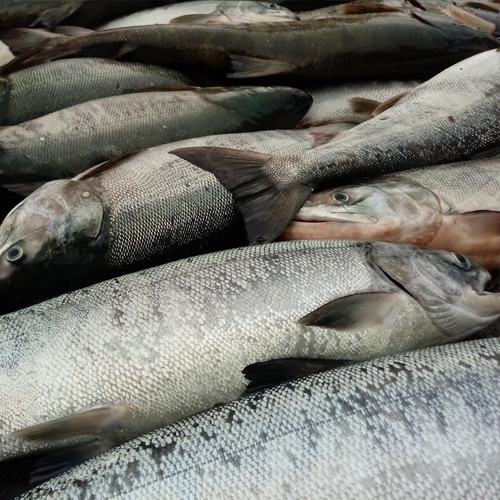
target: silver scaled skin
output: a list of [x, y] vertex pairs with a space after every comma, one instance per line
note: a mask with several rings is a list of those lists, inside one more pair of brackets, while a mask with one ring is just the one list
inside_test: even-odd
[[458, 340], [493, 322], [500, 314], [500, 294], [484, 293], [484, 284], [490, 277], [486, 271], [461, 256], [442, 251], [389, 243], [317, 242], [289, 242], [241, 248], [183, 260], [131, 274], [76, 291], [11, 314], [0, 316], [0, 459], [5, 459], [40, 449], [88, 440], [97, 435], [116, 444], [239, 396], [247, 386], [241, 371], [249, 364], [279, 358], [329, 358], [357, 360]]
[[292, 381], [211, 410], [143, 436], [90, 461], [22, 496], [22, 500], [109, 500], [113, 499], [152, 500], [163, 498], [184, 500], [211, 499], [299, 500], [364, 499], [461, 500], [498, 498], [500, 494], [500, 385], [500, 339], [494, 338], [435, 347], [349, 366]]

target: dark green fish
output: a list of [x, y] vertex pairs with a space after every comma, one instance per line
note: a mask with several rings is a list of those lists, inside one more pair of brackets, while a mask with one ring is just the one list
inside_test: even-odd
[[337, 18], [281, 23], [261, 23], [242, 25], [160, 25], [136, 27], [105, 31], [83, 36], [56, 38], [26, 53], [5, 67], [4, 72], [15, 70], [39, 63], [68, 56], [119, 57], [125, 55], [133, 60], [202, 71], [238, 78], [255, 77], [278, 74], [299, 76], [311, 80], [320, 78], [337, 79], [370, 78], [423, 78], [431, 76], [458, 61], [483, 51], [499, 46], [499, 42], [491, 36], [443, 16], [419, 12], [345, 16]]

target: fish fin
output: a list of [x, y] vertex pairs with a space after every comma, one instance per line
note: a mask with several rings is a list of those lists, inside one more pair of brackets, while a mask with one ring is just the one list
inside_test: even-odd
[[108, 171], [117, 167], [122, 164], [124, 160], [128, 159], [146, 150], [144, 149], [137, 149], [125, 153], [108, 161], [104, 162], [93, 167], [83, 172], [72, 178], [72, 180], [77, 180], [81, 181], [97, 177]]
[[49, 29], [58, 24], [68, 17], [80, 7], [79, 2], [74, 2], [72, 3], [68, 3], [45, 11], [41, 13], [39, 17], [32, 23], [30, 27], [39, 26]]
[[347, 15], [365, 14], [374, 13], [383, 13], [398, 12], [402, 12], [402, 10], [398, 8], [385, 5], [368, 2], [351, 2], [344, 5], [344, 14]]
[[26, 197], [28, 196], [38, 189], [47, 182], [43, 181], [35, 181], [28, 183], [6, 184], [2, 184], [2, 187], [8, 191], [21, 196]]
[[0, 34], [0, 39], [4, 44], [8, 46], [12, 53], [16, 54], [21, 54], [34, 48], [35, 48], [44, 43], [55, 38], [65, 37], [63, 36], [65, 35], [57, 34], [40, 29], [19, 28], [2, 31]]
[[336, 132], [313, 132], [308, 135], [314, 137], [314, 140], [311, 149], [325, 145], [335, 140], [344, 135], [346, 131], [340, 131]]
[[114, 443], [106, 440], [97, 440], [86, 444], [63, 448], [50, 452], [38, 460], [31, 469], [29, 486], [34, 487], [56, 476], [65, 472], [98, 455], [107, 451], [112, 448]]
[[466, 212], [457, 214], [449, 214], [458, 219], [457, 222], [461, 225], [470, 228], [471, 233], [476, 234], [480, 233], [482, 237], [496, 237], [500, 235], [500, 212], [483, 210], [481, 211]]
[[212, 24], [219, 24], [222, 22], [216, 19], [222, 16], [207, 15], [201, 14], [192, 14], [190, 15], [184, 15], [170, 20], [170, 24], [203, 24], [207, 23]]
[[298, 183], [284, 190], [279, 189], [267, 173], [265, 168], [268, 161], [276, 156], [257, 152], [222, 148], [204, 147], [193, 147], [174, 150], [169, 152], [188, 161], [201, 168], [214, 174], [217, 178], [232, 194], [237, 206], [243, 217], [249, 242], [253, 244], [271, 241], [278, 237], [310, 195], [312, 191], [311, 187], [305, 184]]
[[478, 29], [491, 35], [496, 32], [496, 25], [493, 23], [471, 12], [466, 11], [454, 5], [449, 4], [445, 7], [440, 9], [442, 13], [452, 18], [461, 23]]
[[169, 92], [180, 91], [197, 90], [201, 88], [196, 86], [190, 86], [186, 85], [184, 86], [157, 86], [144, 88], [140, 90], [136, 91], [136, 93], [139, 92]]
[[500, 157], [500, 148], [499, 144], [494, 146], [479, 150], [474, 151], [466, 154], [464, 159], [473, 160], [496, 158]]
[[376, 116], [380, 114], [393, 106], [401, 99], [407, 95], [407, 94], [412, 91], [406, 91], [395, 95], [379, 104], [373, 111], [372, 116]]
[[292, 72], [296, 68], [293, 64], [288, 62], [257, 58], [239, 55], [230, 54], [231, 66], [233, 72], [226, 75], [229, 78], [246, 78], [266, 76]]
[[299, 320], [299, 324], [310, 326], [317, 326], [345, 330], [369, 328], [379, 326], [384, 320], [400, 303], [400, 297], [399, 293], [387, 292], [370, 292], [368, 293], [361, 293], [343, 297], [332, 301], [316, 309]]
[[439, 29], [441, 29], [430, 21], [426, 19], [426, 15], [427, 13], [425, 11], [416, 13], [417, 12], [412, 11], [411, 13], [410, 11], [410, 17], [426, 25]]
[[82, 36], [90, 34], [96, 32], [90, 29], [77, 26], [55, 26], [51, 31], [58, 34], [68, 36]]
[[77, 413], [43, 423], [32, 426], [11, 433], [6, 437], [17, 439], [28, 442], [41, 441], [49, 442], [84, 435], [97, 435], [104, 429], [132, 416], [132, 410], [127, 405], [109, 405], [89, 408]]
[[348, 100], [350, 104], [350, 107], [353, 112], [365, 115], [371, 117], [376, 108], [380, 106], [381, 102], [375, 100], [359, 97], [353, 97]]
[[246, 379], [250, 381], [245, 391], [245, 395], [283, 383], [301, 377], [327, 370], [334, 369], [354, 363], [353, 361], [343, 360], [317, 359], [297, 358], [286, 358], [254, 363], [245, 367], [242, 371]]
[[418, 10], [426, 11], [425, 7], [418, 2], [418, 0], [408, 0], [408, 3], [412, 5], [414, 7], [420, 9]]
[[492, 6], [479, 2], [475, 2], [471, 1], [464, 4], [464, 7], [468, 7], [473, 9], [482, 10], [489, 12], [496, 13], [496, 14], [500, 13], [500, 10]]

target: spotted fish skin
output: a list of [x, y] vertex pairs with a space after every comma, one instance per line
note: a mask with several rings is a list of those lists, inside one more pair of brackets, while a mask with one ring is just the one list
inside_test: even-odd
[[153, 500], [160, 497], [172, 499], [303, 499], [308, 498], [377, 499], [384, 498], [444, 499], [497, 498], [500, 494], [500, 385], [500, 339], [494, 338], [430, 348], [341, 368], [292, 381], [197, 415], [129, 442], [68, 472], [25, 494], [21, 500], [126, 499]]
[[[101, 407], [111, 418], [97, 424], [86, 438], [96, 433], [119, 443], [239, 396], [247, 386], [241, 370], [252, 363], [283, 358], [363, 359], [458, 340], [491, 323], [500, 316], [500, 294], [483, 293], [490, 274], [472, 263], [467, 271], [452, 253], [404, 245], [379, 243], [305, 241], [253, 246], [198, 256], [130, 274], [66, 294], [0, 318], [0, 460], [75, 441], [75, 431], [62, 437], [50, 431], [42, 441], [8, 437], [10, 433], [64, 419], [95, 418], [91, 408]], [[344, 328], [318, 321], [328, 315], [337, 319]], [[402, 282], [409, 293], [394, 284]]]

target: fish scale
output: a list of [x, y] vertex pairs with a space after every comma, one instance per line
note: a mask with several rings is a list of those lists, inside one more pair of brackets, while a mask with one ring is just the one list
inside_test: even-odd
[[[241, 371], [248, 364], [271, 359], [291, 357], [361, 359], [456, 339], [491, 323], [500, 313], [497, 295], [482, 292], [488, 273], [474, 265], [468, 272], [452, 266], [453, 254], [383, 243], [325, 242], [290, 242], [236, 249], [190, 258], [131, 274], [66, 294], [14, 313], [0, 316], [0, 459], [54, 446], [54, 440], [32, 442], [5, 436], [14, 431], [64, 417], [73, 418], [97, 407], [126, 409], [128, 417], [99, 427], [102, 436], [118, 443], [240, 395], [247, 385]], [[363, 315], [379, 314], [364, 300], [354, 318], [362, 323], [345, 329], [298, 322], [315, 310], [338, 299], [358, 295], [368, 297], [373, 291], [398, 302], [378, 320], [362, 321]], [[429, 315], [426, 302], [419, 302], [429, 288], [435, 317], [451, 324], [440, 330]], [[399, 289], [373, 263], [373, 259], [397, 280], [402, 280], [418, 300]], [[467, 330], [453, 327], [465, 315]], [[424, 268], [426, 278], [411, 286]], [[394, 273], [402, 265], [405, 278]], [[351, 308], [339, 305], [343, 316]], [[387, 310], [383, 301], [377, 307]]]
[[345, 498], [444, 499], [497, 498], [500, 494], [500, 473], [497, 465], [500, 458], [500, 390], [497, 381], [500, 374], [500, 340], [495, 338], [441, 346], [384, 358], [310, 376], [275, 387], [199, 414], [131, 441], [72, 470], [25, 494], [22, 500], [62, 499], [73, 500], [121, 498], [147, 500], [162, 497], [185, 499], [247, 498], [268, 499]]
[[117, 62], [94, 58], [84, 58], [57, 61], [10, 74], [2, 82], [2, 92], [4, 92], [0, 106], [0, 125], [14, 125], [84, 102], [106, 97], [138, 91], [147, 87], [162, 86], [191, 85], [191, 80], [175, 71], [156, 66]]

